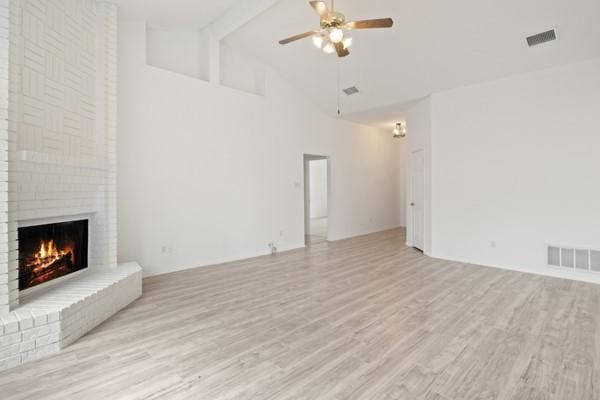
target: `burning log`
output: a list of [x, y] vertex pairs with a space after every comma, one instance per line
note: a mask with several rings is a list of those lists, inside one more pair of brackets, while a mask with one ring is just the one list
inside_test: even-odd
[[30, 287], [50, 280], [68, 274], [74, 266], [74, 250], [70, 248], [58, 249], [53, 241], [51, 240], [48, 242], [41, 241], [40, 248], [34, 255], [26, 259], [24, 265], [21, 266], [20, 274], [26, 277]]

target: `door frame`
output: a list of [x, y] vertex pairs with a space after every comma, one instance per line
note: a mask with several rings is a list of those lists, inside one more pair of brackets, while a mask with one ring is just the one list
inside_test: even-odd
[[[425, 252], [426, 242], [426, 211], [426, 200], [425, 202], [426, 194], [425, 185], [426, 181], [425, 176], [425, 160], [426, 154], [425, 149], [421, 148], [412, 150], [409, 154], [409, 175], [406, 183], [408, 193], [406, 206], [407, 208], [407, 225], [406, 245]], [[416, 166], [415, 159], [415, 155], [420, 152], [422, 163], [422, 180], [421, 184], [422, 192], [422, 215], [421, 219], [422, 231], [422, 243], [420, 244], [416, 243], [415, 236], [416, 216], [414, 212], [414, 205], [415, 201], [414, 186]]]
[[307, 245], [308, 237], [310, 234], [310, 178], [309, 165], [310, 161], [323, 160], [327, 160], [327, 231], [326, 240], [329, 240], [330, 232], [332, 210], [331, 193], [331, 158], [327, 155], [320, 155], [312, 153], [302, 153], [303, 167], [303, 186], [304, 188], [303, 193], [304, 215], [303, 213], [304, 221], [304, 235], [305, 245]]

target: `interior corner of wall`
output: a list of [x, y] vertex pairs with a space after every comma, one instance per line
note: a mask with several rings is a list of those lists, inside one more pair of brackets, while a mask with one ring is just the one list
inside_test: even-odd
[[134, 20], [122, 20], [118, 22], [118, 28], [119, 56], [118, 58], [119, 62], [127, 61], [126, 65], [132, 65], [140, 67], [147, 65], [147, 32], [148, 26], [146, 21]]

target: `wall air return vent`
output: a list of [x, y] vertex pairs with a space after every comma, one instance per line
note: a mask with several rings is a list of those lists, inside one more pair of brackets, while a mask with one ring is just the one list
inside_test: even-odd
[[561, 249], [557, 247], [549, 246], [547, 250], [547, 261], [548, 265], [560, 267], [561, 265], [561, 258], [560, 260], [561, 253]]
[[600, 272], [600, 251], [590, 251], [590, 264], [591, 270], [596, 272]]
[[359, 93], [359, 90], [354, 86], [344, 89], [343, 90], [344, 93], [349, 96], [352, 95]]
[[526, 38], [529, 47], [531, 47], [556, 40], [557, 38], [556, 31], [553, 29], [548, 31], [533, 35]]
[[546, 256], [547, 264], [550, 266], [581, 271], [596, 272], [600, 273], [600, 250], [587, 249], [570, 247], [554, 246], [549, 245], [546, 249]]

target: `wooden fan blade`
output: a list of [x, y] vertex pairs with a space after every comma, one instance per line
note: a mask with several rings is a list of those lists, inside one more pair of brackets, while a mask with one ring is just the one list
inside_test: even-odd
[[343, 44], [341, 43], [338, 43], [334, 44], [338, 57], [340, 57], [340, 58], [348, 56], [350, 54], [348, 50], [349, 49], [344, 48]]
[[346, 29], [361, 29], [384, 28], [388, 28], [392, 27], [394, 22], [391, 18], [385, 18], [381, 19], [377, 19], [356, 21], [348, 22], [345, 26]]
[[283, 45], [302, 39], [310, 36], [316, 33], [316, 31], [311, 31], [307, 32], [290, 37], [279, 41], [279, 44]]
[[322, 18], [328, 15], [329, 13], [328, 7], [324, 1], [309, 1], [310, 4], [321, 18]]

